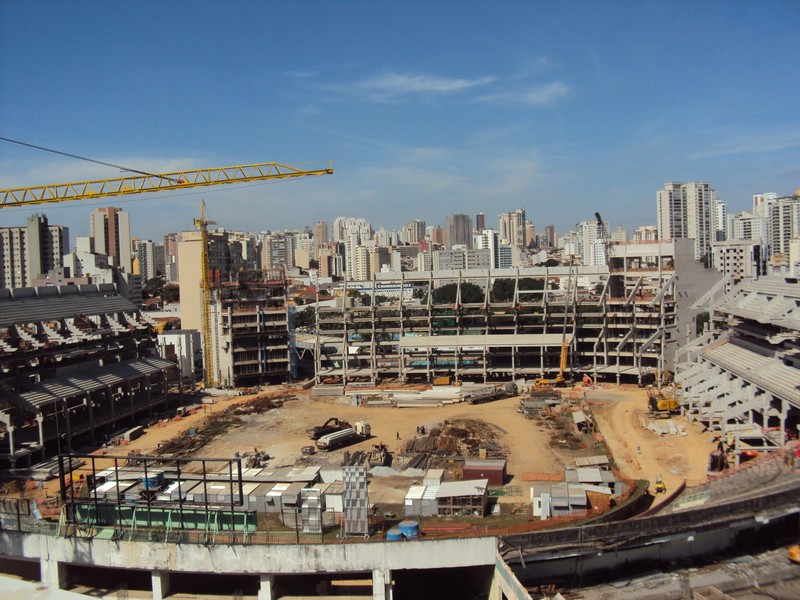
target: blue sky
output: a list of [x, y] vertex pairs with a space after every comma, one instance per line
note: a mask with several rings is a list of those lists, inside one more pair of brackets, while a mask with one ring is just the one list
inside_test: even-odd
[[[440, 225], [451, 212], [484, 213], [495, 227], [497, 213], [523, 207], [539, 231], [552, 222], [561, 232], [599, 211], [613, 227], [655, 224], [655, 193], [667, 181], [709, 181], [732, 212], [749, 208], [754, 192], [790, 193], [800, 185], [800, 58], [795, 35], [800, 25], [800, 1], [751, 2], [299, 2], [20, 2], [0, 0], [0, 135], [150, 172], [275, 161], [303, 168], [320, 168], [333, 161], [334, 176], [148, 195], [136, 199], [62, 203], [33, 207], [54, 223], [70, 226], [72, 236], [88, 235], [88, 215], [95, 206], [118, 205], [132, 213], [132, 235], [156, 240], [168, 232], [191, 228], [203, 197], [209, 217], [228, 228], [254, 231], [300, 227], [340, 216], [358, 216], [391, 230], [416, 217]], [[0, 188], [120, 176], [116, 170], [0, 142]], [[0, 211], [0, 225], [21, 225], [32, 208]]]

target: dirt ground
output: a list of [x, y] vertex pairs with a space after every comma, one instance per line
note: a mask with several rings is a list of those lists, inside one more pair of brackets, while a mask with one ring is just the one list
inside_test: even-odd
[[683, 416], [672, 416], [675, 426], [684, 426], [687, 435], [659, 435], [641, 426], [642, 420], [647, 426], [647, 397], [645, 391], [640, 389], [625, 390], [610, 388], [589, 392], [590, 407], [601, 432], [605, 437], [609, 448], [623, 474], [633, 479], [648, 479], [651, 483], [650, 492], [654, 493], [654, 482], [657, 475], [661, 475], [669, 493], [684, 481], [689, 485], [695, 485], [705, 481], [708, 456], [716, 448], [708, 433], [702, 433]]
[[[553, 432], [544, 421], [527, 419], [518, 412], [519, 396], [477, 405], [459, 404], [418, 408], [355, 407], [349, 398], [313, 398], [308, 391], [275, 389], [271, 394], [287, 398], [281, 408], [243, 417], [241, 423], [206, 445], [196, 456], [225, 458], [257, 449], [268, 452], [271, 458], [268, 464], [273, 467], [307, 464], [338, 467], [345, 451], [370, 451], [373, 444], [386, 443], [395, 456], [393, 468], [400, 471], [410, 458], [399, 456], [406, 442], [415, 435], [420, 424], [429, 430], [446, 420], [474, 419], [491, 423], [498, 433], [497, 441], [506, 452], [508, 493], [498, 499], [502, 503], [518, 503], [530, 501], [530, 482], [525, 480], [525, 474], [541, 473], [558, 475], [578, 457], [598, 454], [589, 435], [578, 436], [585, 448], [572, 450], [552, 442]], [[675, 424], [686, 424], [687, 436], [660, 436], [640, 427], [639, 418], [647, 412], [645, 390], [609, 388], [593, 390], [576, 389], [570, 394], [573, 406], [591, 409], [612, 454], [624, 475], [634, 479], [654, 479], [659, 473], [670, 491], [684, 480], [694, 483], [704, 480], [707, 456], [714, 449], [709, 436], [700, 434], [680, 417], [674, 418]], [[133, 449], [145, 454], [155, 454], [159, 444], [191, 429], [202, 428], [209, 417], [233, 406], [250, 402], [256, 396], [233, 396], [216, 400], [207, 410], [158, 424], [130, 444], [106, 449], [109, 455], [124, 455]], [[320, 452], [309, 457], [301, 455], [301, 448], [312, 444], [308, 431], [331, 417], [350, 421], [367, 421], [372, 427], [372, 439], [331, 452]], [[375, 503], [401, 504], [409, 486], [419, 482], [419, 477], [374, 477], [370, 486], [370, 500]], [[114, 463], [98, 455], [95, 466], [99, 470]]]

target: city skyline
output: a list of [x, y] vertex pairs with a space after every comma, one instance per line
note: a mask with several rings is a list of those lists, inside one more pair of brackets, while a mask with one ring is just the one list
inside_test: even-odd
[[[117, 206], [131, 213], [132, 236], [157, 240], [170, 232], [190, 229], [204, 197], [210, 218], [231, 229], [250, 231], [295, 229], [348, 214], [393, 229], [417, 218], [441, 226], [449, 214], [487, 215], [487, 226], [496, 227], [496, 214], [522, 208], [540, 232], [551, 222], [561, 233], [600, 212], [606, 221], [629, 230], [655, 222], [655, 193], [668, 182], [709, 181], [731, 214], [751, 208], [752, 195], [768, 191], [787, 196], [800, 185], [800, 129], [794, 105], [799, 86], [792, 35], [800, 16], [796, 3], [775, 1], [756, 5], [707, 2], [700, 5], [620, 2], [609, 7], [585, 3], [484, 5], [468, 3], [420, 7], [313, 3], [304, 14], [281, 15], [261, 5], [247, 5], [247, 14], [202, 1], [187, 12], [179, 2], [160, 5], [158, 17], [142, 25], [128, 7], [95, 3], [39, 5], [4, 3], [0, 8], [0, 73], [9, 92], [0, 97], [0, 135], [150, 172], [272, 161], [310, 169], [333, 163], [334, 176], [151, 195], [128, 201], [74, 202], [34, 207], [78, 237], [90, 234], [86, 213], [99, 206]], [[2, 142], [0, 146], [0, 188], [120, 176], [116, 170]], [[34, 210], [5, 208], [0, 226], [20, 225]]]

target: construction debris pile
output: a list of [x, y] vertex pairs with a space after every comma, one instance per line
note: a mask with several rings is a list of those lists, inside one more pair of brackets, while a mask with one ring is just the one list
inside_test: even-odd
[[459, 457], [481, 457], [502, 459], [506, 458], [507, 450], [497, 439], [503, 431], [488, 422], [468, 419], [446, 420], [425, 433], [416, 436], [405, 444], [404, 455], [412, 457], [406, 468], [426, 469], [431, 467], [433, 463], [440, 459]]
[[353, 452], [345, 451], [343, 457], [342, 466], [347, 466], [366, 465], [370, 467], [387, 467], [391, 466], [392, 460], [392, 456], [386, 444], [380, 443], [372, 446], [372, 450], [366, 451], [357, 450]]
[[197, 429], [190, 429], [169, 440], [159, 444], [156, 453], [161, 456], [181, 457], [190, 456], [196, 453], [216, 438], [223, 435], [231, 428], [242, 424], [244, 417], [261, 413], [282, 407], [285, 401], [293, 397], [260, 397], [250, 402], [225, 409], [221, 414], [214, 414], [207, 417], [202, 427]]
[[524, 397], [520, 400], [520, 407], [517, 411], [523, 414], [526, 418], [531, 419], [539, 417], [542, 413], [547, 411], [554, 406], [560, 406], [562, 403], [561, 391], [553, 388], [546, 388], [544, 389], [533, 389], [526, 393]]
[[578, 436], [573, 433], [575, 428], [569, 415], [542, 414], [536, 421], [538, 425], [548, 430], [550, 434], [549, 446], [554, 447], [571, 450], [578, 450], [586, 448], [585, 442]]

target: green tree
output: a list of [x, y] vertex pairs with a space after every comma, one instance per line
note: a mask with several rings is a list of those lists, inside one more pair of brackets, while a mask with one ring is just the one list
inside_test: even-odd
[[[484, 291], [478, 286], [469, 282], [461, 282], [461, 303], [477, 303], [484, 301]], [[433, 293], [433, 302], [441, 304], [446, 303], [452, 304], [456, 302], [458, 284], [452, 283], [437, 288]]]
[[315, 310], [309, 306], [302, 310], [298, 310], [295, 314], [294, 322], [295, 328], [299, 328], [303, 327], [311, 329], [315, 326]]
[[[491, 293], [492, 300], [496, 302], [505, 302], [513, 300], [515, 285], [515, 279], [497, 278], [494, 283]], [[544, 279], [523, 278], [519, 280], [519, 288], [521, 291], [540, 290], [544, 289]]]

